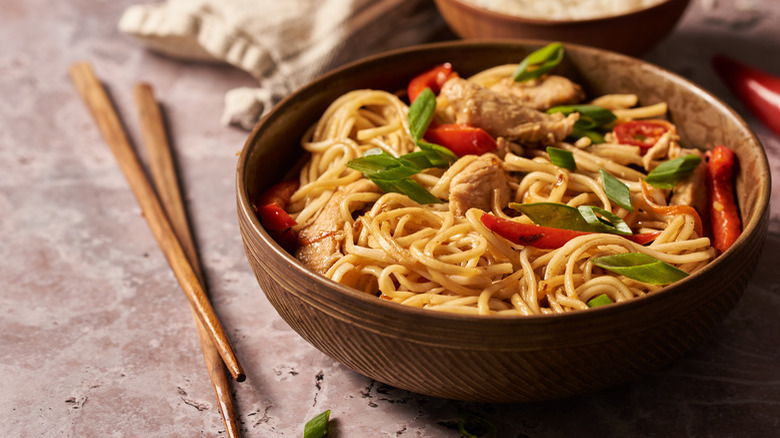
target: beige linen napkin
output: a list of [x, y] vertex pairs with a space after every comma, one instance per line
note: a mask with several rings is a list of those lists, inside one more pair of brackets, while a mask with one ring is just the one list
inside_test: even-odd
[[169, 0], [163, 3], [134, 5], [128, 8], [119, 21], [119, 30], [138, 39], [149, 48], [172, 57], [189, 60], [224, 62], [246, 71], [259, 81], [259, 87], [245, 87], [229, 91], [226, 96], [223, 122], [250, 129], [264, 112], [269, 110], [280, 99], [324, 72], [342, 64], [374, 53], [433, 40], [445, 27], [431, 0]]

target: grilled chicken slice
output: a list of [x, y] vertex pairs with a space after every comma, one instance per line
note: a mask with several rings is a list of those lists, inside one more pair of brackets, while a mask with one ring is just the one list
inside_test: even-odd
[[456, 123], [482, 128], [495, 138], [504, 137], [522, 144], [533, 144], [552, 145], [566, 138], [571, 132], [573, 126], [579, 116], [577, 112], [565, 117], [562, 113], [546, 114], [523, 104], [519, 98], [508, 95], [503, 95], [458, 77], [450, 78], [443, 86], [440, 95], [447, 100], [453, 109]]
[[[346, 221], [341, 215], [341, 205], [347, 195], [359, 192], [376, 192], [380, 189], [372, 182], [365, 179], [360, 179], [337, 190], [323, 207], [318, 215], [301, 229], [298, 235], [298, 246], [295, 255], [303, 264], [317, 272], [323, 274], [340, 258], [344, 255], [341, 250], [341, 245], [345, 237], [343, 229]], [[354, 209], [361, 208], [361, 205], [354, 205]]]
[[510, 194], [509, 181], [501, 160], [493, 154], [485, 154], [474, 160], [461, 170], [451, 181], [449, 194], [450, 210], [453, 214], [461, 216], [470, 208], [474, 207], [486, 211], [491, 211], [492, 201], [497, 195], [499, 205], [504, 206], [509, 202]]
[[562, 76], [553, 75], [538, 79], [522, 82], [517, 82], [508, 77], [489, 88], [494, 91], [501, 94], [508, 94], [515, 97], [523, 104], [538, 110], [544, 111], [554, 106], [574, 104], [581, 102], [585, 99], [585, 94], [581, 86]]

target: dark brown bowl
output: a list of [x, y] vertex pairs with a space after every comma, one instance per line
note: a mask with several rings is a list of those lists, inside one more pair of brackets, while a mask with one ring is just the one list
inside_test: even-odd
[[501, 13], [482, 8], [460, 0], [434, 0], [442, 16], [456, 34], [466, 39], [499, 38], [535, 39], [567, 42], [596, 47], [632, 55], [638, 55], [652, 48], [672, 31], [688, 6], [690, 0], [668, 0], [648, 8], [624, 14], [584, 20], [546, 20], [520, 17]]
[[737, 194], [745, 229], [738, 242], [704, 270], [658, 292], [625, 302], [584, 311], [550, 316], [491, 317], [438, 313], [387, 302], [341, 285], [310, 271], [278, 245], [263, 228], [251, 208], [251, 200], [281, 178], [303, 154], [298, 144], [302, 134], [337, 96], [356, 88], [402, 89], [410, 77], [435, 64], [448, 61], [464, 76], [495, 65], [518, 61], [545, 42], [517, 41], [472, 42], [463, 41], [415, 47], [375, 56], [339, 69], [307, 85], [280, 103], [253, 130], [238, 161], [237, 196], [240, 228], [248, 259], [264, 293], [285, 321], [308, 342], [354, 371], [392, 386], [432, 396], [462, 400], [499, 402], [555, 399], [595, 391], [656, 370], [684, 353], [721, 321], [740, 298], [752, 274], [767, 232], [770, 174], [763, 147], [744, 122], [720, 100], [681, 77], [640, 60], [597, 49], [570, 45], [560, 70], [582, 82], [591, 96], [612, 92], [636, 92], [644, 104], [666, 101], [685, 145], [707, 148], [723, 143], [734, 149], [741, 165], [736, 176]]

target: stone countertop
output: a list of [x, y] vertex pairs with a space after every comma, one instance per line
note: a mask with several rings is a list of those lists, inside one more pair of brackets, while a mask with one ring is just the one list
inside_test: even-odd
[[[301, 436], [304, 421], [331, 408], [337, 437], [455, 437], [458, 414], [468, 410], [495, 422], [502, 437], [547, 437], [594, 436], [638, 436], [755, 437], [776, 436], [780, 426], [780, 299], [774, 261], [780, 253], [780, 194], [776, 177], [770, 235], [755, 276], [741, 301], [715, 332], [673, 364], [639, 380], [587, 396], [538, 404], [480, 404], [434, 399], [391, 388], [351, 372], [307, 344], [282, 321], [260, 291], [244, 255], [235, 214], [234, 177], [237, 156], [248, 133], [219, 125], [224, 93], [231, 88], [256, 85], [250, 76], [233, 68], [176, 61], [148, 52], [116, 30], [117, 19], [132, 0], [51, 2], [43, 0], [0, 0], [0, 95], [0, 286], [0, 435], [24, 437], [151, 436], [225, 436], [187, 304], [125, 180], [68, 77], [68, 66], [79, 60], [89, 60], [108, 87], [133, 139], [140, 145], [140, 133], [132, 99], [132, 86], [141, 80], [152, 83], [168, 119], [187, 204], [214, 305], [248, 375], [247, 381], [232, 386], [244, 437]], [[708, 60], [719, 51], [780, 75], [780, 4], [774, 0], [694, 0], [676, 31], [644, 58], [692, 79], [734, 107], [751, 124], [768, 151], [773, 169], [780, 167], [780, 139], [751, 117], [713, 74]]]

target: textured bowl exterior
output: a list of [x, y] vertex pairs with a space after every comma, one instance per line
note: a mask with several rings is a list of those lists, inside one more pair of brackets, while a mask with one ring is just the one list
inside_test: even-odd
[[649, 8], [617, 16], [575, 21], [558, 21], [524, 18], [499, 13], [476, 6], [461, 0], [434, 0], [442, 16], [454, 32], [463, 38], [470, 39], [499, 38], [537, 39], [567, 42], [596, 47], [632, 55], [638, 55], [650, 49], [670, 33], [680, 19], [691, 0], [669, 0]]
[[302, 154], [298, 144], [301, 134], [337, 96], [349, 90], [366, 87], [399, 90], [413, 74], [441, 62], [450, 61], [463, 76], [497, 64], [518, 61], [545, 41], [467, 41], [422, 46], [376, 56], [334, 71], [288, 97], [256, 126], [243, 149], [237, 168], [237, 195], [239, 224], [248, 260], [265, 295], [289, 326], [317, 348], [358, 373], [396, 387], [423, 394], [452, 399], [489, 402], [542, 401], [587, 393], [633, 379], [662, 367], [691, 348], [725, 317], [741, 296], [753, 272], [767, 233], [770, 175], [764, 149], [742, 120], [723, 103], [683, 78], [633, 58], [596, 49], [567, 45], [567, 59], [559, 68], [580, 81], [591, 95], [613, 92], [637, 92], [644, 104], [666, 101], [685, 145], [709, 148], [719, 143], [731, 146], [738, 156], [737, 193], [745, 228], [738, 242], [706, 269], [656, 293], [623, 303], [561, 315], [524, 317], [483, 317], [432, 312], [390, 303], [343, 286], [310, 271], [273, 241], [261, 226], [252, 209], [251, 200], [291, 169]]

